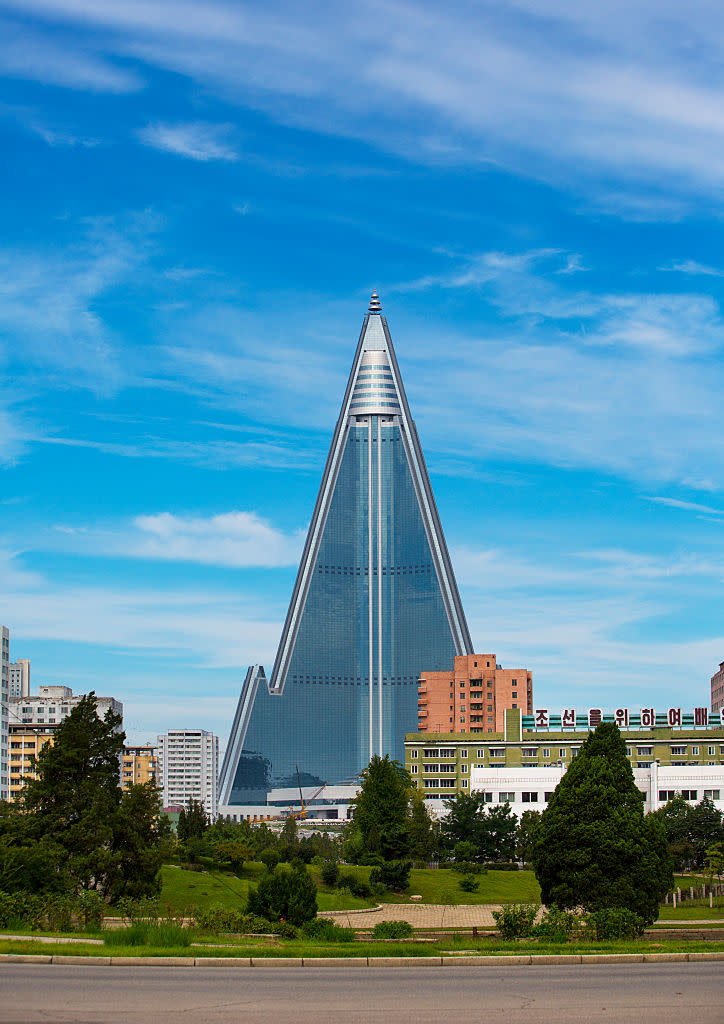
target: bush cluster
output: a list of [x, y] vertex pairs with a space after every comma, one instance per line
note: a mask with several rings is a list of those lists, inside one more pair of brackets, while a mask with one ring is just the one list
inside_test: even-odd
[[501, 937], [507, 940], [532, 937], [543, 939], [556, 943], [566, 943], [573, 938], [604, 940], [638, 938], [644, 933], [645, 923], [643, 918], [627, 908], [620, 907], [606, 908], [590, 913], [580, 910], [576, 912], [554, 907], [545, 912], [536, 925], [536, 917], [541, 907], [535, 905], [511, 905], [493, 914]]
[[150, 946], [158, 948], [181, 948], [190, 946], [193, 931], [173, 921], [152, 922], [148, 921], [137, 921], [129, 926], [105, 931], [103, 937], [104, 945], [112, 947], [133, 946]]
[[35, 930], [66, 931], [79, 927], [95, 931], [101, 928], [105, 911], [105, 904], [100, 893], [93, 891], [85, 891], [77, 895], [55, 894], [33, 894], [25, 892], [8, 893], [0, 891], [0, 926], [7, 927], [15, 922]]
[[382, 863], [370, 871], [370, 882], [372, 886], [378, 884], [387, 889], [397, 892], [403, 892], [409, 888], [409, 879], [411, 868], [411, 862], [402, 860], [393, 860]]
[[480, 882], [478, 878], [476, 878], [474, 874], [466, 874], [461, 877], [459, 884], [461, 890], [471, 893], [479, 890]]
[[411, 924], [407, 921], [395, 920], [378, 922], [373, 928], [373, 939], [386, 939], [409, 938], [414, 935], [414, 930]]

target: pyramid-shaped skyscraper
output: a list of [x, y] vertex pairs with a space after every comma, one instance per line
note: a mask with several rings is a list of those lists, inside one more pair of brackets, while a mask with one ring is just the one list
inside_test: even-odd
[[271, 789], [297, 786], [297, 768], [304, 787], [354, 780], [375, 752], [402, 759], [404, 733], [417, 729], [417, 688], [420, 671], [451, 668], [454, 655], [472, 653], [473, 649], [415, 425], [412, 419], [388, 327], [375, 291], [364, 320], [270, 680], [259, 665], [248, 669], [232, 728], [220, 779], [220, 805], [262, 805]]

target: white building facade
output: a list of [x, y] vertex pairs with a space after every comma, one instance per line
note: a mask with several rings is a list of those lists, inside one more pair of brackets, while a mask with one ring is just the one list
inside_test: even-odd
[[5, 800], [9, 799], [9, 628], [0, 625], [0, 799]]
[[217, 736], [204, 730], [171, 730], [167, 734], [158, 736], [157, 767], [157, 782], [161, 790], [164, 808], [185, 808], [191, 799], [201, 802], [209, 816], [213, 819], [218, 815], [219, 740]]
[[[655, 761], [647, 768], [633, 768], [634, 780], [641, 793], [644, 812], [656, 811], [677, 795], [690, 803], [695, 804], [706, 798], [712, 801], [719, 811], [724, 811], [724, 765], [663, 765]], [[568, 768], [565, 764], [551, 767], [490, 768], [472, 767], [470, 773], [470, 792], [484, 792], [486, 805], [509, 803], [512, 810], [519, 818], [527, 810], [543, 811]]]
[[[9, 719], [11, 728], [28, 727], [32, 728], [47, 727], [51, 730], [63, 721], [86, 695], [73, 695], [72, 689], [63, 685], [46, 685], [39, 687], [39, 694], [11, 698], [9, 702]], [[112, 697], [96, 696], [98, 717], [103, 718], [109, 709], [123, 718], [123, 704]]]

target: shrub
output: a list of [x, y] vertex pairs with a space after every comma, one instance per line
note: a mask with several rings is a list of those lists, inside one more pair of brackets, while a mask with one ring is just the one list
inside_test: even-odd
[[173, 922], [163, 922], [155, 924], [147, 922], [137, 922], [127, 927], [105, 931], [103, 938], [104, 944], [111, 947], [128, 946], [153, 946], [159, 948], [168, 948], [189, 947], [192, 935], [191, 930]]
[[481, 864], [476, 862], [456, 861], [450, 865], [451, 869], [455, 872], [468, 875], [473, 874], [487, 874], [487, 867]]
[[[240, 909], [229, 908], [219, 904], [214, 904], [206, 908], [196, 908], [194, 915], [195, 922], [203, 931], [212, 933], [227, 932], [238, 933], [252, 931], [247, 925], [253, 918], [246, 914]], [[268, 927], [268, 921], [263, 923]]]
[[378, 922], [373, 928], [373, 939], [398, 938], [411, 938], [414, 934], [414, 930], [411, 924], [407, 921], [395, 920]]
[[276, 849], [270, 848], [262, 851], [259, 857], [259, 859], [266, 867], [272, 873], [281, 860], [281, 855]]
[[317, 917], [307, 922], [302, 926], [301, 930], [304, 935], [310, 938], [328, 942], [350, 942], [355, 941], [355, 933], [354, 929], [340, 926], [328, 919]]
[[587, 921], [587, 916], [579, 916], [572, 912], [553, 907], [543, 914], [540, 922], [532, 928], [531, 935], [558, 943], [567, 943], [574, 931], [580, 931]]
[[317, 910], [316, 894], [317, 890], [313, 880], [303, 866], [291, 870], [279, 868], [263, 877], [256, 888], [250, 888], [247, 907], [248, 911], [270, 921], [286, 921], [298, 926], [316, 916]]
[[338, 881], [338, 888], [347, 888], [351, 894], [360, 898], [369, 898], [372, 894], [372, 890], [369, 884], [355, 875], [349, 872], [340, 873]]
[[340, 875], [340, 869], [338, 864], [334, 861], [325, 861], [321, 870], [321, 878], [323, 883], [333, 889], [338, 883]]
[[490, 870], [503, 871], [519, 871], [518, 863], [506, 861], [500, 862], [488, 862], [482, 865], [486, 871]]
[[411, 867], [411, 861], [388, 861], [378, 867], [373, 868], [369, 875], [371, 884], [380, 883], [388, 889], [398, 892], [402, 892], [409, 888], [409, 879]]
[[480, 881], [472, 874], [464, 874], [459, 883], [460, 889], [466, 892], [477, 892], [480, 886]]
[[512, 904], [504, 907], [502, 911], [494, 911], [493, 916], [502, 939], [511, 939], [530, 936], [539, 909], [538, 905]]
[[595, 930], [596, 940], [621, 939], [634, 939], [642, 936], [646, 923], [642, 917], [627, 908], [619, 907], [600, 909], [590, 915], [590, 923]]
[[456, 862], [468, 862], [473, 861], [478, 854], [478, 851], [474, 843], [464, 840], [457, 843], [454, 848], [454, 854]]

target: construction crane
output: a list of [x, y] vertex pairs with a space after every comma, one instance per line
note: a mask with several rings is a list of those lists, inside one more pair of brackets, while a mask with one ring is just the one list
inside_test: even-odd
[[[290, 811], [287, 816], [287, 819], [292, 818], [297, 821], [305, 819], [308, 815], [309, 811], [304, 801], [298, 764], [296, 767], [301, 806], [299, 811]], [[320, 794], [327, 784], [327, 782], [323, 782], [321, 786], [315, 791], [309, 799], [309, 802], [313, 801]]]

